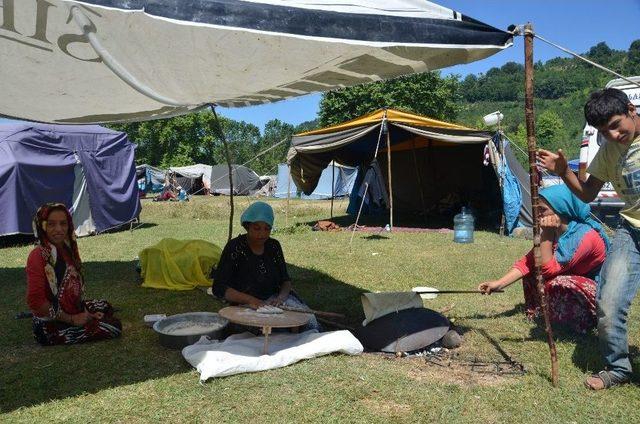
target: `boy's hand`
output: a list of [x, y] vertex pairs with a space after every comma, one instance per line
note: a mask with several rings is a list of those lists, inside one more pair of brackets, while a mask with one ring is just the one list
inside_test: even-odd
[[568, 165], [567, 160], [563, 153], [562, 149], [558, 149], [557, 154], [543, 149], [539, 149], [537, 153], [537, 158], [538, 164], [559, 176], [565, 175]]

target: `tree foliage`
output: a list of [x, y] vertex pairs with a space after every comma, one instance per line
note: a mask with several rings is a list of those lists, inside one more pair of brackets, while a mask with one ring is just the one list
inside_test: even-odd
[[393, 108], [441, 119], [449, 119], [458, 113], [460, 97], [459, 90], [460, 85], [457, 77], [453, 76], [442, 78], [438, 72], [428, 72], [389, 80], [370, 83], [328, 92], [323, 95], [320, 104], [319, 120], [322, 127], [340, 123], [385, 107]]

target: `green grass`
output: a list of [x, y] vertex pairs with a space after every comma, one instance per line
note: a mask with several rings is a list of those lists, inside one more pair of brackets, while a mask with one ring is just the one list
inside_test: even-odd
[[[32, 339], [29, 320], [14, 320], [15, 312], [26, 310], [24, 264], [31, 246], [5, 247], [0, 254], [0, 422], [66, 421], [71, 422], [364, 422], [514, 422], [547, 420], [551, 422], [634, 422], [640, 420], [640, 392], [635, 384], [600, 393], [589, 392], [581, 385], [586, 374], [601, 367], [595, 336], [576, 337], [560, 331], [557, 336], [560, 367], [560, 388], [553, 389], [549, 381], [549, 357], [544, 334], [522, 316], [522, 288], [515, 286], [503, 294], [486, 297], [471, 295], [442, 295], [426, 305], [437, 310], [455, 303], [447, 314], [464, 333], [465, 343], [459, 350], [459, 357], [501, 361], [500, 349], [528, 368], [524, 377], [498, 378], [430, 365], [418, 359], [390, 359], [370, 354], [354, 357], [333, 355], [303, 362], [282, 369], [210, 380], [201, 386], [197, 374], [177, 352], [161, 348], [153, 331], [143, 325], [142, 316], [151, 313], [173, 313], [218, 309], [221, 305], [199, 291], [173, 292], [141, 288], [135, 269], [135, 258], [141, 249], [165, 237], [200, 238], [224, 246], [228, 227], [226, 198], [201, 198], [185, 204], [143, 202], [143, 226], [139, 229], [79, 239], [79, 248], [86, 266], [88, 297], [105, 298], [114, 304], [124, 325], [124, 336], [118, 340], [67, 347], [38, 347]], [[496, 278], [530, 247], [530, 241], [502, 238], [493, 233], [477, 232], [475, 243], [468, 245], [453, 244], [451, 233], [387, 234], [380, 238], [357, 233], [349, 250], [350, 233], [314, 233], [304, 224], [328, 216], [329, 202], [292, 201], [287, 225], [285, 229], [285, 201], [271, 201], [277, 212], [275, 236], [283, 246], [296, 290], [313, 308], [345, 313], [352, 325], [363, 319], [359, 296], [364, 291], [409, 289], [417, 284], [452, 289], [472, 289], [483, 280]], [[632, 309], [630, 320], [630, 342], [634, 351], [640, 346], [639, 313]], [[242, 211], [250, 200], [238, 199], [235, 210]], [[338, 202], [336, 210], [344, 210], [347, 204]], [[234, 233], [243, 231], [236, 223]]]

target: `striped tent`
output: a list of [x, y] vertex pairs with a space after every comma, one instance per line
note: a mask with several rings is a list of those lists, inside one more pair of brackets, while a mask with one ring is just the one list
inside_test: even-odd
[[[525, 207], [521, 212], [521, 189], [528, 187], [528, 181], [513, 174], [512, 168], [523, 169], [513, 156], [499, 153], [499, 143], [494, 142], [492, 133], [476, 130], [455, 124], [392, 109], [383, 109], [337, 125], [294, 135], [288, 157], [293, 182], [306, 194], [313, 192], [325, 167], [332, 161], [342, 165], [358, 167], [359, 173], [351, 197], [353, 202], [349, 207], [349, 212], [357, 212], [359, 203], [364, 195], [362, 186], [368, 172], [378, 177], [369, 179], [368, 196], [370, 200], [382, 199], [383, 209], [389, 207], [389, 155], [394, 211], [400, 214], [418, 214], [447, 221], [463, 206], [470, 206], [478, 212], [480, 218], [490, 225], [498, 223], [503, 212], [511, 218], [507, 226], [509, 230], [516, 225], [519, 215], [524, 218], [528, 214]], [[504, 174], [513, 179], [512, 191], [501, 196], [500, 181], [504, 181]], [[392, 147], [388, 156], [387, 143]]]
[[492, 27], [447, 8], [422, 0], [389, 0], [376, 2], [365, 0], [213, 0], [2, 0], [0, 10], [0, 115], [43, 122], [82, 123], [139, 121], [183, 114], [214, 103], [227, 108], [267, 103], [302, 95], [480, 60], [512, 45], [512, 34]]

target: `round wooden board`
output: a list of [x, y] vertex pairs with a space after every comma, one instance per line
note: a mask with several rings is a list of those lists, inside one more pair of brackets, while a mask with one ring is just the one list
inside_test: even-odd
[[283, 328], [298, 327], [307, 324], [311, 318], [310, 314], [288, 311], [284, 311], [280, 314], [267, 314], [259, 313], [252, 309], [247, 307], [234, 306], [230, 306], [217, 311], [221, 316], [227, 319], [231, 322], [247, 326], [262, 327]]

